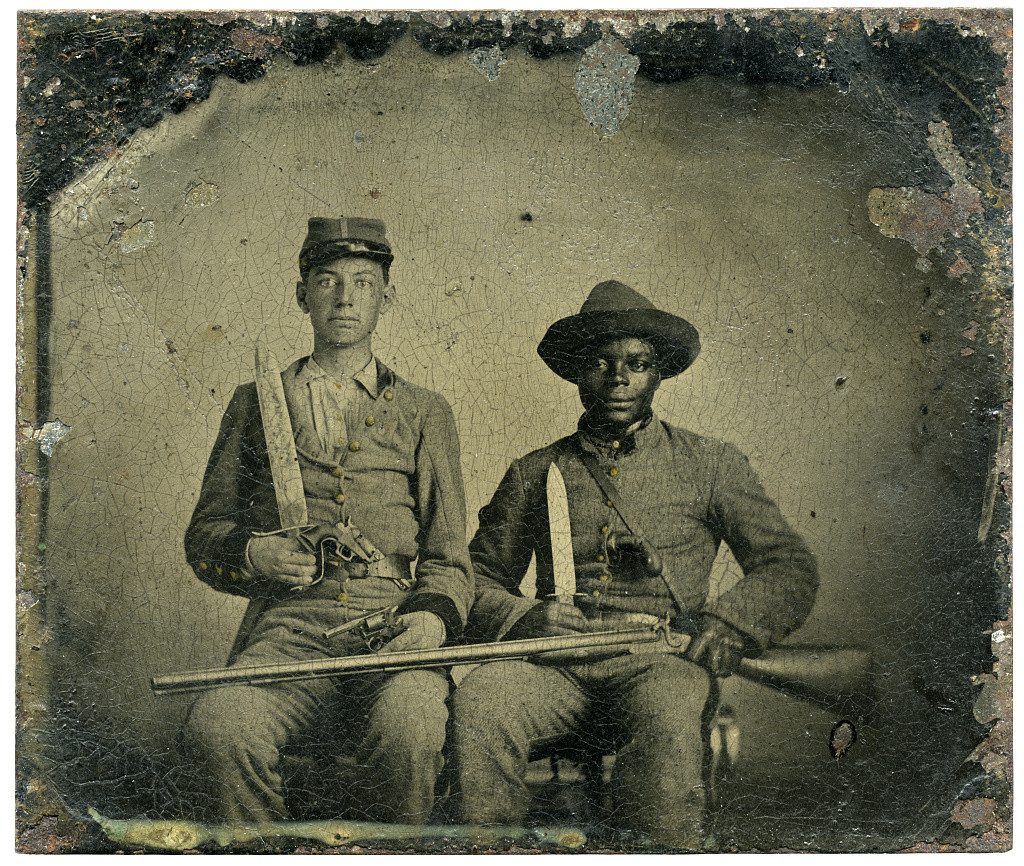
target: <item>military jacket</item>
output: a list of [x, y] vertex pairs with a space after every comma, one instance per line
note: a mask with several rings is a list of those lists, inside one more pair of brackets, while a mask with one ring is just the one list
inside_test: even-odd
[[[300, 390], [300, 373], [307, 359], [300, 359], [283, 372], [282, 379], [294, 433], [310, 523], [332, 524], [349, 518], [382, 553], [416, 561], [416, 587], [409, 593], [395, 593], [402, 612], [430, 609], [444, 621], [449, 637], [456, 637], [463, 628], [472, 598], [472, 572], [466, 544], [465, 499], [457, 431], [451, 409], [441, 396], [404, 380], [379, 361], [376, 394], [362, 389], [346, 415], [345, 447], [325, 449], [312, 428], [307, 395]], [[245, 549], [254, 533], [281, 529], [255, 383], [239, 386], [228, 405], [206, 470], [199, 499], [185, 537], [186, 558], [198, 577], [215, 589], [252, 598], [236, 647], [244, 643], [245, 634], [265, 607], [280, 600], [250, 572]]]
[[[480, 526], [470, 545], [476, 578], [476, 597], [469, 628], [478, 639], [498, 639], [539, 601], [522, 597], [518, 589], [533, 555], [537, 558], [537, 599], [554, 593], [551, 548], [547, 514], [546, 481], [549, 466], [556, 461], [566, 481], [579, 606], [589, 617], [630, 612], [663, 615], [676, 607], [665, 580], [671, 581], [689, 616], [712, 614], [742, 631], [763, 647], [781, 639], [805, 621], [819, 586], [815, 558], [765, 491], [745, 456], [731, 444], [694, 434], [656, 419], [620, 442], [596, 443], [579, 431], [512, 463], [489, 504], [480, 511]], [[663, 558], [663, 576], [648, 574], [635, 558], [618, 559], [608, 550], [607, 537], [627, 529], [579, 457], [584, 449], [592, 452], [628, 504], [627, 515]], [[744, 572], [742, 580], [717, 598], [709, 599], [711, 568], [722, 542], [728, 545]]]

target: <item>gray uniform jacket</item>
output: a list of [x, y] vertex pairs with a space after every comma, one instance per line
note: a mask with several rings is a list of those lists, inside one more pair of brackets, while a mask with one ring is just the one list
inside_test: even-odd
[[[819, 587], [815, 559], [764, 490], [745, 456], [732, 445], [683, 430], [656, 419], [620, 442], [597, 444], [579, 432], [514, 461], [490, 502], [480, 513], [480, 527], [469, 546], [476, 576], [476, 598], [468, 630], [479, 639], [500, 639], [537, 601], [522, 597], [518, 588], [534, 553], [537, 560], [537, 598], [554, 593], [545, 483], [549, 466], [556, 460], [566, 482], [577, 579], [578, 605], [588, 617], [627, 611], [662, 615], [675, 606], [664, 578], [647, 574], [632, 560], [617, 561], [606, 551], [606, 536], [626, 529], [577, 455], [585, 448], [596, 455], [602, 471], [609, 472], [644, 536], [656, 547], [665, 563], [664, 572], [691, 615], [708, 613], [732, 625], [764, 647], [783, 638], [805, 621]], [[726, 542], [744, 571], [743, 578], [719, 597], [709, 600], [711, 570], [721, 543]]]
[[[442, 618], [450, 639], [461, 634], [473, 595], [472, 571], [466, 544], [465, 499], [457, 431], [451, 409], [441, 396], [402, 379], [379, 361], [376, 394], [363, 389], [345, 418], [349, 435], [346, 448], [326, 452], [312, 428], [306, 396], [299, 393], [295, 379], [307, 359], [302, 358], [281, 374], [296, 441], [310, 523], [333, 524], [349, 518], [382, 553], [415, 560], [416, 588], [397, 597], [401, 612], [428, 610]], [[236, 389], [226, 411], [205, 474], [200, 497], [185, 536], [186, 558], [198, 577], [215, 589], [252, 598], [233, 653], [240, 651], [256, 618], [277, 599], [250, 573], [245, 553], [252, 534], [280, 529], [280, 524], [255, 385], [251, 382]]]

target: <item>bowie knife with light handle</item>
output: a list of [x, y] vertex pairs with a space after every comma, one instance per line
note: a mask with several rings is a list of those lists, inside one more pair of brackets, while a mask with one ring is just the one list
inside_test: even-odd
[[[364, 563], [372, 575], [380, 573], [403, 586], [407, 578], [373, 571], [377, 566], [385, 564], [385, 557], [348, 518], [330, 527], [309, 524], [305, 494], [291, 420], [288, 410], [281, 374], [275, 358], [263, 344], [257, 344], [255, 355], [255, 376], [259, 405], [280, 522], [280, 530], [254, 535], [281, 535], [296, 538], [302, 546], [316, 557], [317, 563], [312, 585], [323, 581], [328, 567], [354, 561]], [[291, 587], [292, 594], [303, 591], [308, 585]]]
[[576, 594], [576, 575], [566, 486], [563, 476], [556, 464], [552, 463], [549, 468], [546, 483], [550, 543], [551, 545], [555, 598], [560, 603], [572, 605]]
[[293, 431], [286, 401], [282, 379], [276, 360], [264, 345], [258, 343], [255, 352], [255, 377], [260, 410], [282, 530], [308, 525], [308, 517], [305, 496]]

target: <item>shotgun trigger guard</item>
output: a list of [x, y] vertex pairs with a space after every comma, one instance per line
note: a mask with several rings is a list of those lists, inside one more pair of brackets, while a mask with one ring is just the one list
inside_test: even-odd
[[659, 625], [658, 629], [661, 633], [668, 647], [674, 650], [684, 651], [689, 644], [688, 635], [677, 632], [673, 632], [667, 624]]
[[657, 635], [659, 639], [652, 642], [642, 642], [629, 644], [625, 651], [630, 654], [642, 654], [654, 652], [658, 652], [662, 641], [669, 650], [683, 650], [687, 646], [686, 636], [673, 631], [671, 627], [669, 614], [661, 618], [645, 614], [631, 614], [625, 618], [636, 626], [648, 626], [653, 634]]

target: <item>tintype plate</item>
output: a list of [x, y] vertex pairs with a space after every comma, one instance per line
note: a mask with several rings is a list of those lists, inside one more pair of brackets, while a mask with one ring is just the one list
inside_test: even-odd
[[[1008, 11], [758, 11], [633, 13], [23, 13], [19, 22], [18, 848], [29, 853], [143, 850], [832, 850], [1004, 850], [1010, 846], [1010, 15]], [[265, 662], [309, 664], [351, 655], [384, 663], [395, 648], [416, 654], [412, 670], [270, 683], [256, 680]], [[236, 683], [166, 695], [151, 679], [225, 666], [231, 656]], [[634, 643], [545, 657], [536, 649], [593, 639], [595, 631], [634, 634]], [[483, 664], [422, 668], [439, 644]], [[328, 640], [322, 634], [376, 609], [394, 612]], [[513, 640], [543, 641], [502, 661]], [[254, 349], [268, 357], [257, 393]]]

